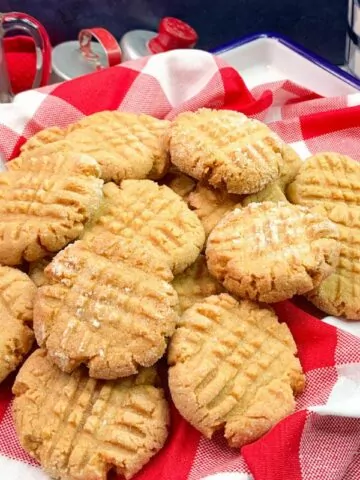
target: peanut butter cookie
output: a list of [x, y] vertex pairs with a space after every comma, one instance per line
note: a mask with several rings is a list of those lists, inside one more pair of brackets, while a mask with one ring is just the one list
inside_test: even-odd
[[[52, 131], [37, 134], [36, 138], [28, 142], [28, 146], [23, 146], [22, 157], [35, 152], [34, 148], [39, 144], [40, 150], [36, 149], [36, 154], [40, 153], [74, 151], [90, 155], [97, 160], [101, 168], [102, 178], [107, 182], [112, 181], [119, 183], [126, 178], [132, 178], [139, 179], [148, 177], [154, 179], [160, 178], [165, 174], [169, 164], [169, 154], [167, 130], [170, 122], [164, 120], [160, 120], [150, 116], [112, 111], [104, 111], [88, 116], [66, 128], [64, 134]], [[49, 134], [54, 138], [55, 142], [50, 142]]]
[[279, 137], [264, 124], [256, 120], [250, 119], [241, 113], [227, 110], [214, 110], [202, 108], [195, 112], [189, 112], [181, 113], [174, 121], [170, 128], [170, 148], [171, 160], [182, 172], [207, 183], [213, 187], [227, 190], [229, 193], [248, 194], [262, 190], [267, 184], [276, 180], [279, 176], [283, 161], [282, 155], [283, 143]]
[[19, 366], [23, 359], [30, 349], [33, 343], [34, 335], [31, 328], [33, 317], [33, 305], [36, 292], [36, 287], [26, 274], [16, 269], [10, 267], [0, 266], [0, 301], [1, 323], [0, 348], [0, 383], [13, 371]]
[[49, 357], [62, 371], [71, 372], [81, 364], [88, 365], [90, 377], [105, 379], [113, 379], [137, 373], [140, 366], [152, 366], [164, 354], [167, 344], [167, 340], [173, 333], [178, 317], [176, 312], [178, 301], [176, 292], [168, 281], [171, 271], [166, 272], [146, 250], [134, 251], [131, 243], [126, 244], [112, 236], [103, 235], [89, 243], [79, 241], [69, 246], [57, 255], [44, 270], [50, 284], [39, 287], [34, 308], [34, 329], [38, 344], [48, 350]]
[[205, 239], [204, 230], [196, 214], [189, 209], [185, 203], [178, 195], [165, 185], [160, 186], [155, 182], [148, 180], [124, 180], [119, 188], [113, 183], [106, 184], [104, 188], [104, 201], [94, 222], [89, 225], [83, 237], [86, 241], [105, 232], [111, 233], [121, 238], [130, 240], [135, 243], [145, 245], [152, 250], [154, 256], [160, 257], [164, 263], [170, 267], [174, 274], [180, 273], [195, 261], [203, 247]]
[[154, 369], [143, 369], [138, 375], [121, 380], [104, 382], [91, 379], [86, 375], [86, 370], [81, 368], [69, 375], [62, 372], [48, 360], [44, 351], [39, 349], [29, 357], [19, 372], [13, 387], [14, 394], [13, 413], [17, 433], [21, 444], [28, 453], [39, 462], [47, 474], [59, 480], [106, 480], [109, 470], [127, 479], [132, 478], [164, 445], [168, 433], [169, 415], [168, 406], [161, 388], [156, 385], [156, 373]]
[[98, 177], [101, 172], [96, 161], [87, 155], [75, 154], [56, 154], [15, 159], [7, 164], [8, 170], [0, 173], [0, 263], [7, 265], [19, 265], [24, 260], [31, 262], [58, 251], [81, 234], [85, 224], [98, 209], [102, 195], [103, 182]]
[[296, 356], [296, 345], [287, 326], [279, 323], [275, 313], [270, 307], [261, 306], [247, 300], [237, 301], [227, 294], [207, 298], [185, 311], [171, 342], [168, 356], [169, 368], [169, 384], [172, 398], [179, 412], [196, 428], [209, 438], [218, 430], [224, 429], [224, 435], [231, 447], [240, 447], [256, 440], [268, 431], [273, 425], [294, 411], [295, 404], [294, 395], [302, 392], [305, 380], [300, 363]]
[[349, 157], [335, 153], [328, 152], [318, 154], [305, 161], [293, 183], [287, 188], [287, 195], [293, 203], [305, 205], [326, 216], [338, 227], [340, 234], [340, 259], [335, 272], [326, 279], [312, 291], [307, 294], [308, 299], [322, 310], [331, 315], [342, 316], [350, 320], [360, 320], [360, 192], [360, 164]]
[[253, 203], [241, 209], [235, 209], [224, 217], [213, 230], [208, 239], [206, 250], [209, 271], [232, 293], [241, 297], [263, 302], [276, 302], [290, 298], [294, 295], [306, 293], [317, 286], [334, 271], [338, 261], [340, 245], [337, 239], [339, 234], [337, 226], [323, 216], [312, 212], [309, 208], [283, 203], [264, 202], [262, 203]]

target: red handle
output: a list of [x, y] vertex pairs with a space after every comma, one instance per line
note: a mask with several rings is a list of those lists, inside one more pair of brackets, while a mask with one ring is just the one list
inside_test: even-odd
[[149, 48], [152, 53], [158, 53], [179, 48], [190, 48], [194, 47], [198, 39], [198, 36], [195, 30], [188, 24], [174, 17], [164, 17], [160, 22], [158, 35], [149, 41]]
[[98, 41], [105, 51], [109, 67], [117, 65], [121, 62], [121, 51], [118, 43], [114, 36], [106, 29], [99, 27], [84, 29], [79, 32], [78, 41], [79, 39], [81, 54], [89, 61], [95, 63], [97, 69], [103, 68], [98, 55], [91, 50], [91, 39], [94, 38]]

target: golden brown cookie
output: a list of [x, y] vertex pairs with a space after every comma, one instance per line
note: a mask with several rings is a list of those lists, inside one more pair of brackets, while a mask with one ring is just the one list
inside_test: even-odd
[[262, 202], [264, 203], [253, 203], [242, 209], [235, 209], [224, 217], [213, 230], [208, 239], [206, 250], [209, 271], [231, 292], [243, 298], [264, 302], [276, 302], [290, 298], [294, 295], [310, 291], [333, 272], [338, 261], [340, 245], [337, 240], [338, 228], [325, 217], [312, 212], [307, 208], [284, 203]]
[[230, 194], [223, 190], [214, 189], [199, 182], [193, 192], [191, 192], [188, 198], [188, 204], [191, 209], [195, 211], [203, 226], [207, 237], [216, 225], [224, 215], [236, 207], [241, 205], [242, 197], [238, 195]]
[[227, 293], [216, 296], [212, 296], [194, 305], [185, 312], [171, 341], [168, 356], [169, 368], [169, 383], [172, 399], [182, 416], [209, 439], [218, 430], [224, 429], [224, 435], [231, 447], [240, 447], [256, 440], [268, 431], [273, 425], [294, 411], [295, 404], [294, 395], [302, 392], [305, 380], [300, 363], [296, 356], [296, 345], [287, 326], [279, 323], [275, 313], [270, 307], [262, 306], [247, 300], [237, 301]]
[[170, 147], [171, 161], [183, 172], [216, 188], [225, 189], [230, 193], [243, 194], [253, 193], [261, 190], [269, 183], [277, 179], [283, 162], [282, 153], [283, 143], [278, 136], [264, 124], [256, 120], [250, 119], [241, 113], [227, 110], [214, 110], [202, 108], [196, 112], [189, 112], [181, 113], [175, 120], [170, 129]]
[[[147, 178], [158, 179], [164, 175], [169, 165], [169, 154], [167, 130], [170, 122], [163, 120], [159, 120], [151, 116], [129, 113], [104, 111], [91, 115], [69, 126], [60, 142], [52, 143], [47, 142], [44, 146], [40, 148], [40, 153], [59, 151], [74, 151], [89, 154], [98, 161], [101, 168], [102, 178], [106, 181], [112, 181], [119, 183], [125, 178]], [[25, 149], [24, 154], [28, 154]]]
[[33, 304], [36, 291], [36, 287], [26, 274], [16, 269], [4, 266], [0, 266], [0, 301], [1, 323], [0, 348], [0, 383], [13, 371], [19, 366], [23, 359], [30, 349], [33, 343], [34, 335], [31, 326], [33, 318]]
[[37, 287], [43, 286], [44, 285], [48, 283], [48, 281], [44, 272], [44, 270], [47, 266], [52, 260], [53, 257], [46, 257], [34, 262], [30, 262], [28, 270], [28, 274], [30, 278], [34, 283]]
[[340, 233], [340, 259], [336, 270], [313, 291], [306, 295], [317, 307], [331, 315], [343, 316], [350, 320], [360, 320], [360, 192], [360, 164], [346, 156], [335, 153], [320, 153], [306, 160], [300, 170], [295, 180], [287, 189], [287, 194], [291, 202], [311, 207], [328, 218], [337, 225]]
[[90, 377], [106, 379], [113, 379], [137, 373], [140, 366], [151, 366], [164, 354], [168, 339], [173, 333], [178, 317], [176, 311], [178, 300], [176, 292], [168, 281], [170, 270], [164, 278], [164, 270], [159, 262], [144, 250], [134, 250], [131, 243], [125, 244], [114, 236], [103, 235], [88, 244], [81, 240], [69, 246], [57, 255], [44, 271], [50, 283], [39, 288], [34, 307], [34, 328], [38, 345], [47, 349], [51, 360], [61, 369], [66, 372], [71, 372], [81, 364], [88, 365]]
[[146, 246], [153, 251], [153, 255], [160, 256], [164, 264], [168, 265], [174, 274], [182, 272], [195, 261], [203, 246], [205, 237], [203, 228], [195, 213], [189, 210], [186, 204], [178, 195], [165, 185], [161, 186], [151, 180], [124, 180], [119, 188], [113, 183], [106, 184], [104, 188], [104, 203], [100, 210], [101, 214], [87, 229], [83, 238], [86, 240], [97, 236], [105, 231]]
[[39, 462], [47, 474], [59, 480], [106, 480], [109, 470], [128, 480], [145, 465], [163, 446], [168, 435], [169, 413], [168, 406], [162, 389], [157, 386], [155, 369], [142, 369], [138, 375], [121, 380], [109, 382], [97, 381], [88, 377], [85, 369], [78, 369], [70, 375], [63, 373], [49, 361], [44, 351], [39, 349], [32, 354], [20, 370], [13, 387], [14, 394], [13, 413], [16, 430], [21, 444], [26, 451]]
[[40, 131], [34, 135], [29, 139], [21, 146], [20, 151], [24, 154], [33, 153], [33, 150], [43, 147], [47, 145], [55, 142], [64, 139], [66, 132], [66, 130], [58, 127], [50, 127]]
[[[149, 115], [117, 112], [104, 111], [87, 117], [69, 127], [67, 134], [68, 140], [84, 148], [84, 153], [89, 148], [94, 149], [94, 140], [97, 139], [105, 144], [101, 146], [106, 152], [110, 151], [116, 154], [115, 166], [113, 164], [114, 160], [106, 160], [101, 152], [99, 153], [103, 160], [99, 160], [106, 181], [117, 181], [127, 178], [143, 178], [160, 179], [166, 172], [170, 163], [168, 140], [168, 129], [170, 122], [166, 120], [160, 120]], [[151, 163], [150, 170], [145, 171], [140, 177], [139, 167], [146, 164], [149, 158]]]
[[302, 161], [295, 151], [288, 145], [284, 144], [282, 154], [284, 162], [282, 166], [279, 179], [269, 184], [261, 191], [247, 196], [242, 201], [242, 205], [245, 206], [253, 202], [274, 201], [272, 202], [287, 201], [285, 190], [287, 185], [294, 180], [300, 168]]
[[0, 263], [8, 265], [18, 265], [24, 260], [31, 262], [35, 261], [51, 253], [59, 250], [82, 233], [85, 224], [92, 216], [99, 206], [102, 195], [102, 180], [97, 178], [100, 174], [100, 169], [96, 161], [87, 155], [75, 154], [52, 154], [52, 155], [18, 158], [8, 163], [8, 171], [0, 172]]
[[179, 298], [180, 312], [182, 313], [187, 309], [193, 305], [193, 304], [202, 300], [206, 297], [220, 293], [223, 291], [223, 287], [210, 275], [206, 263], [206, 258], [202, 255], [199, 256], [195, 263], [189, 267], [181, 274], [175, 277], [172, 284], [177, 293]]

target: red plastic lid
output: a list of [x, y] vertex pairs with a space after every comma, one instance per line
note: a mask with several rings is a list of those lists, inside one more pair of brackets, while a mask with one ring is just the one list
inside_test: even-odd
[[195, 30], [188, 24], [174, 17], [164, 17], [160, 22], [158, 35], [151, 39], [148, 46], [150, 51], [153, 53], [158, 53], [179, 48], [192, 48], [196, 43], [198, 39], [198, 36]]

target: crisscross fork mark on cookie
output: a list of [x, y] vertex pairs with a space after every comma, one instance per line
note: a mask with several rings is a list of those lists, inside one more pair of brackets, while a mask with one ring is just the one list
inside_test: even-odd
[[169, 376], [169, 384], [172, 397], [177, 408], [184, 417], [205, 435], [210, 438], [214, 432], [223, 428], [229, 444], [238, 447], [255, 440], [265, 433], [279, 420], [293, 411], [295, 403], [293, 393], [300, 393], [304, 386], [304, 378], [299, 361], [295, 356], [296, 348], [294, 341], [286, 325], [278, 323], [275, 313], [268, 307], [262, 307], [246, 300], [238, 302], [227, 294], [210, 297], [194, 305], [184, 313], [170, 344], [168, 360], [170, 365]]
[[[59, 250], [82, 233], [84, 223], [88, 221], [99, 206], [102, 195], [102, 181], [97, 178], [100, 172], [97, 163], [90, 157], [83, 155], [53, 155], [42, 157], [32, 158], [27, 161], [23, 159], [17, 159], [9, 164], [9, 171], [0, 173], [0, 262], [9, 265], [21, 264], [22, 260], [34, 261], [51, 252], [55, 252]], [[58, 171], [53, 170], [56, 166], [60, 167]], [[69, 165], [68, 171], [63, 170]]]
[[305, 162], [295, 180], [288, 188], [288, 197], [295, 203], [307, 205], [327, 217], [336, 224], [339, 230], [340, 252], [340, 258], [336, 271], [317, 288], [307, 295], [314, 304], [331, 315], [342, 315], [351, 320], [360, 320], [360, 256], [358, 252], [360, 243], [360, 167], [359, 163], [346, 156], [330, 152], [318, 154], [312, 157]]
[[316, 288], [306, 294], [306, 297], [319, 308], [331, 315], [339, 316], [343, 316], [349, 320], [360, 320], [360, 306], [359, 302], [360, 286], [360, 254], [358, 248], [352, 248], [342, 244], [340, 251], [340, 256], [338, 265], [334, 273], [327, 278]]
[[53, 362], [66, 372], [70, 372], [83, 362], [89, 367], [90, 376], [97, 378], [112, 379], [130, 375], [138, 371], [139, 366], [151, 366], [162, 356], [166, 348], [166, 339], [172, 335], [178, 318], [174, 309], [178, 303], [177, 294], [168, 282], [159, 277], [157, 266], [149, 261], [146, 267], [132, 258], [121, 260], [108, 259], [100, 252], [94, 251], [95, 244], [86, 245], [83, 241], [79, 241], [60, 252], [45, 270], [50, 284], [39, 288], [35, 304], [34, 317], [35, 334], [39, 345], [46, 347]]
[[89, 226], [83, 237], [85, 241], [106, 232], [111, 233], [119, 237], [132, 240], [136, 243], [141, 243], [153, 251], [154, 256], [158, 256], [171, 268], [174, 273], [180, 273], [195, 261], [204, 244], [205, 237], [203, 228], [195, 213], [190, 211], [185, 202], [167, 186], [160, 186], [149, 180], [124, 180], [119, 188], [114, 184], [106, 184], [104, 188], [104, 204], [101, 209], [101, 214], [94, 223]]
[[[84, 154], [75, 153], [71, 150], [65, 151], [58, 150], [50, 146], [46, 149], [38, 150], [25, 155], [20, 156], [7, 163], [7, 170], [26, 173], [33, 172], [34, 174], [41, 173], [50, 175], [54, 174], [58, 175], [63, 174], [70, 176], [79, 175], [87, 177], [99, 177], [101, 172], [98, 162], [91, 156]], [[98, 182], [103, 183], [98, 180]]]
[[225, 216], [214, 229], [208, 239], [206, 251], [209, 271], [231, 292], [241, 297], [264, 302], [276, 302], [311, 290], [334, 271], [339, 256], [338, 230], [334, 224], [324, 217], [312, 212], [308, 208], [282, 203], [263, 202], [251, 204], [242, 209], [236, 209]]
[[39, 174], [9, 173], [0, 177], [0, 216], [1, 220], [0, 235], [0, 259], [2, 263], [13, 265], [21, 263], [22, 259], [29, 261], [34, 261], [50, 252], [55, 252], [59, 250], [70, 241], [78, 237], [83, 229], [83, 225], [90, 217], [94, 209], [99, 203], [101, 196], [101, 184], [93, 178], [72, 177], [68, 178], [49, 178], [47, 174]]
[[94, 114], [83, 119], [67, 128], [65, 139], [81, 152], [88, 153], [98, 160], [102, 168], [103, 178], [107, 181], [114, 181], [118, 183], [125, 178], [148, 178], [156, 179], [160, 178], [165, 174], [169, 164], [169, 155], [167, 130], [170, 122], [145, 115], [139, 115], [131, 113], [106, 111]]
[[114, 382], [100, 382], [88, 377], [85, 369], [79, 369], [69, 376], [53, 366], [42, 350], [37, 350], [26, 362], [20, 371], [13, 387], [15, 397], [13, 408], [16, 428], [21, 444], [42, 466], [47, 473], [62, 480], [73, 478], [84, 480], [91, 478], [98, 480], [106, 480], [108, 471], [113, 469], [128, 480], [163, 446], [167, 436], [167, 427], [169, 420], [168, 407], [162, 390], [155, 386], [156, 373], [154, 369], [145, 369], [137, 376]]
[[334, 206], [337, 203], [345, 204], [349, 206], [360, 206], [360, 164], [347, 156], [334, 153], [322, 153], [314, 156], [305, 161], [300, 170], [298, 175], [293, 183], [287, 188], [287, 194], [292, 202], [310, 206], [329, 204]]
[[38, 132], [27, 140], [20, 148], [21, 153], [26, 155], [32, 151], [44, 147], [44, 146], [55, 142], [64, 139], [67, 130], [56, 127], [50, 127], [42, 130]]
[[60, 152], [79, 152], [91, 155], [99, 162], [102, 172], [102, 178], [106, 181], [114, 181], [118, 183], [125, 178], [147, 178], [158, 179], [164, 175], [169, 165], [169, 154], [167, 130], [169, 125], [168, 121], [155, 118], [151, 116], [120, 112], [104, 111], [86, 117], [63, 130], [55, 128], [47, 129], [40, 132], [23, 145], [21, 156], [25, 158], [32, 155]]
[[183, 172], [216, 188], [225, 189], [231, 193], [244, 194], [257, 192], [279, 177], [281, 166], [283, 162], [282, 153], [283, 141], [264, 124], [256, 120], [250, 119], [238, 112], [223, 110], [219, 111], [207, 109], [201, 109], [196, 112], [186, 112], [179, 115], [173, 123], [170, 129], [170, 145], [171, 161]]

